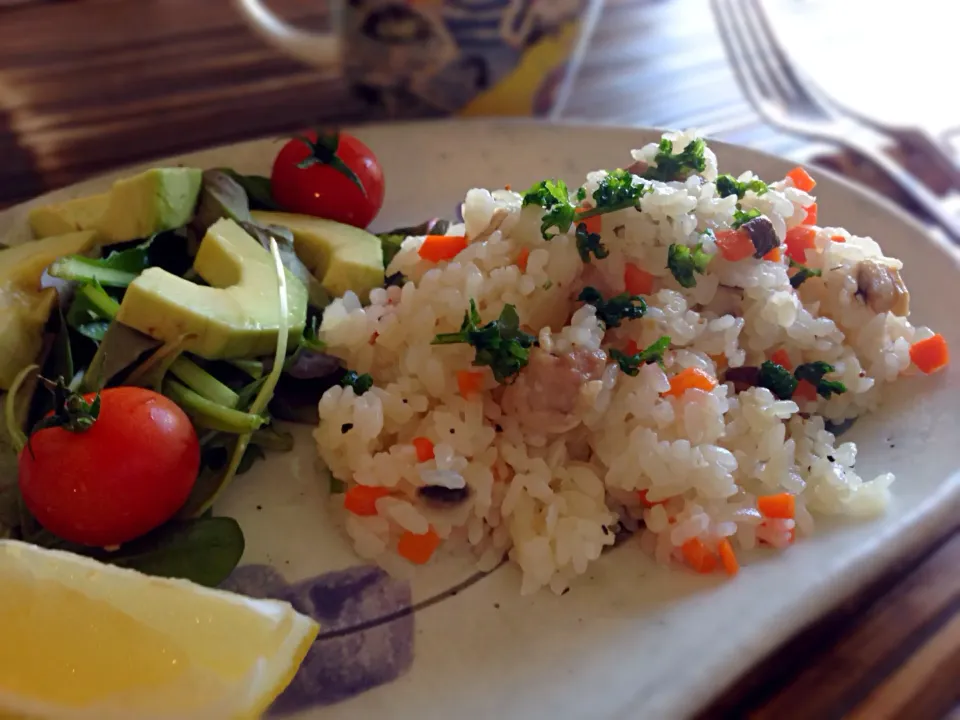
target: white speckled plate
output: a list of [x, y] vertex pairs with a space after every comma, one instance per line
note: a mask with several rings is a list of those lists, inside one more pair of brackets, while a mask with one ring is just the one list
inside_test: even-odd
[[[393, 579], [362, 563], [343, 540], [328, 501], [327, 482], [316, 469], [309, 429], [301, 428], [294, 452], [273, 457], [236, 481], [217, 510], [240, 519], [248, 544], [241, 566], [227, 584], [246, 593], [286, 598], [321, 621], [324, 629], [294, 683], [270, 714], [319, 720], [362, 717], [461, 718], [679, 718], [693, 713], [768, 652], [879, 573], [892, 558], [933, 538], [960, 510], [960, 450], [957, 409], [960, 404], [960, 373], [955, 365], [943, 374], [904, 380], [876, 416], [859, 421], [848, 435], [860, 445], [859, 468], [865, 477], [890, 469], [897, 475], [892, 508], [878, 520], [844, 524], [820, 523], [820, 533], [783, 553], [762, 550], [745, 558], [745, 567], [734, 581], [655, 567], [631, 540], [605, 554], [568, 594], [519, 597], [519, 574], [508, 565], [480, 577], [464, 557], [446, 557], [418, 571], [409, 581]], [[379, 154], [387, 176], [387, 198], [376, 229], [418, 222], [432, 215], [450, 216], [470, 187], [524, 186], [549, 176], [578, 182], [589, 169], [628, 164], [629, 151], [659, 137], [653, 130], [495, 122], [446, 122], [363, 128], [356, 133]], [[960, 251], [931, 238], [896, 208], [826, 173], [815, 172], [821, 219], [879, 240], [887, 254], [905, 259], [904, 276], [912, 292], [913, 322], [938, 328], [959, 349]], [[267, 173], [279, 143], [271, 139], [191, 154], [170, 161], [206, 167], [231, 166], [246, 172]], [[781, 178], [793, 164], [750, 150], [713, 143], [724, 172], [752, 169], [765, 178]], [[25, 238], [22, 207], [0, 214], [0, 238]], [[42, 198], [42, 203], [105, 189], [110, 178], [99, 178]]]

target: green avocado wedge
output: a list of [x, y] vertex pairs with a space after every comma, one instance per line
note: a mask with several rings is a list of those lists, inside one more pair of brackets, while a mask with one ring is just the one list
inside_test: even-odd
[[[196, 284], [158, 268], [148, 268], [128, 286], [117, 315], [118, 321], [162, 342], [173, 342], [187, 335], [183, 349], [206, 359], [250, 358], [270, 355], [277, 345], [279, 318], [276, 269], [270, 253], [233, 220], [222, 219], [211, 225], [201, 243], [194, 262], [194, 270], [208, 285]], [[288, 317], [288, 343], [292, 346], [300, 340], [306, 322], [307, 292], [302, 282], [287, 271]]]
[[348, 290], [358, 294], [362, 302], [366, 302], [371, 290], [384, 285], [383, 251], [379, 238], [362, 229], [328, 220], [298, 214], [256, 211], [251, 214], [255, 222], [261, 225], [274, 225], [288, 228], [293, 233], [295, 253], [332, 297], [342, 297]]

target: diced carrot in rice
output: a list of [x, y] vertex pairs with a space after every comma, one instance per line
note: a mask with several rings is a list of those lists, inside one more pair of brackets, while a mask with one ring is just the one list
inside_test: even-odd
[[420, 247], [418, 253], [421, 258], [433, 262], [438, 262], [452, 259], [468, 246], [466, 236], [427, 235]]
[[398, 554], [414, 564], [424, 564], [429, 561], [440, 543], [440, 537], [432, 527], [426, 533], [418, 534], [406, 531], [400, 536], [397, 549]]
[[699, 573], [708, 574], [714, 571], [717, 567], [717, 558], [704, 544], [699, 538], [691, 538], [682, 545], [681, 550], [684, 558], [690, 567]]
[[716, 245], [722, 257], [729, 261], [739, 261], [752, 256], [756, 252], [756, 248], [753, 243], [750, 237], [745, 231], [737, 229], [738, 230], [720, 230], [716, 231]]
[[420, 436], [421, 437], [416, 437], [411, 441], [416, 451], [418, 462], [426, 462], [434, 458], [434, 443], [428, 438]]
[[664, 504], [668, 502], [669, 498], [661, 500], [655, 501], [651, 501], [647, 498], [649, 490], [638, 490], [638, 496], [642, 505], [647, 508], [651, 508], [655, 506]]
[[764, 255], [763, 258], [764, 260], [778, 263], [782, 262], [782, 251], [779, 246], [774, 248]]
[[729, 539], [723, 538], [718, 544], [718, 553], [720, 557], [721, 563], [728, 575], [733, 576], [737, 574], [739, 570], [739, 564]]
[[795, 187], [804, 192], [808, 193], [816, 187], [816, 182], [803, 167], [797, 167], [787, 173], [786, 177], [790, 179]]
[[830, 237], [831, 241], [838, 243], [846, 243], [846, 236], [839, 234], [835, 234]]
[[949, 365], [949, 348], [946, 340], [941, 334], [936, 334], [928, 338], [918, 341], [911, 345], [909, 353], [912, 362], [922, 373], [929, 374], [935, 372]]
[[816, 229], [809, 226], [801, 225], [787, 230], [785, 241], [787, 256], [794, 261], [802, 264], [806, 264], [806, 251], [815, 249], [816, 245], [815, 243]]
[[818, 393], [816, 388], [813, 384], [806, 380], [800, 380], [797, 385], [793, 395], [796, 398], [806, 400], [811, 402], [816, 401]]
[[805, 218], [802, 224], [807, 225], [816, 225], [817, 223], [818, 208], [817, 203], [813, 203], [813, 204], [805, 208], [806, 214]]
[[520, 251], [517, 258], [516, 263], [520, 270], [525, 273], [527, 268], [527, 264], [529, 259], [530, 252], [529, 248], [524, 247]]
[[691, 367], [683, 370], [679, 373], [670, 378], [670, 389], [662, 394], [668, 396], [681, 397], [688, 389], [698, 389], [708, 392], [714, 389], [717, 385], [717, 379], [702, 369]]
[[457, 372], [457, 380], [458, 390], [461, 396], [468, 399], [481, 391], [483, 384], [483, 374], [478, 371], [463, 370]]
[[795, 497], [789, 493], [781, 493], [771, 495], [761, 496], [757, 498], [758, 509], [764, 517], [774, 519], [793, 519], [795, 515]]
[[345, 492], [344, 503], [345, 509], [354, 514], [360, 516], [372, 516], [377, 514], [376, 501], [390, 494], [389, 488], [360, 485], [356, 485]]
[[787, 370], [792, 371], [793, 369], [793, 365], [790, 359], [789, 355], [785, 349], [780, 348], [771, 355], [771, 361]]
[[649, 295], [653, 292], [655, 276], [649, 273], [632, 263], [625, 264], [624, 278], [625, 286], [627, 292], [632, 295]]

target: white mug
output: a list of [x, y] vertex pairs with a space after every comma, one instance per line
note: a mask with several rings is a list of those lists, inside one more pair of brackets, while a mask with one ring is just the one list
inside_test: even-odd
[[577, 40], [587, 35], [602, 7], [602, 0], [330, 0], [332, 30], [323, 33], [301, 30], [280, 19], [259, 0], [234, 0], [234, 4], [251, 27], [266, 41], [288, 54], [312, 66], [340, 72], [360, 95], [384, 107], [413, 105], [425, 112], [463, 112], [467, 114], [545, 114], [568, 89], [568, 68]]

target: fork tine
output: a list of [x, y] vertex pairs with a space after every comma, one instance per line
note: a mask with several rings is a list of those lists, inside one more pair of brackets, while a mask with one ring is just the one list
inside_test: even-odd
[[786, 52], [780, 39], [770, 20], [769, 15], [758, 0], [743, 0], [745, 15], [749, 16], [752, 25], [757, 32], [760, 44], [767, 49], [767, 59], [773, 73], [784, 92], [797, 98], [826, 114], [828, 110], [825, 106], [820, 95], [815, 91], [810, 82], [800, 77], [794, 63]]
[[753, 40], [747, 31], [739, 4], [734, 0], [712, 0], [712, 7], [718, 28], [734, 73], [745, 96], [757, 112], [771, 124], [778, 124], [776, 120], [768, 111], [768, 98], [770, 94], [769, 79], [764, 77], [751, 57], [755, 53]]

